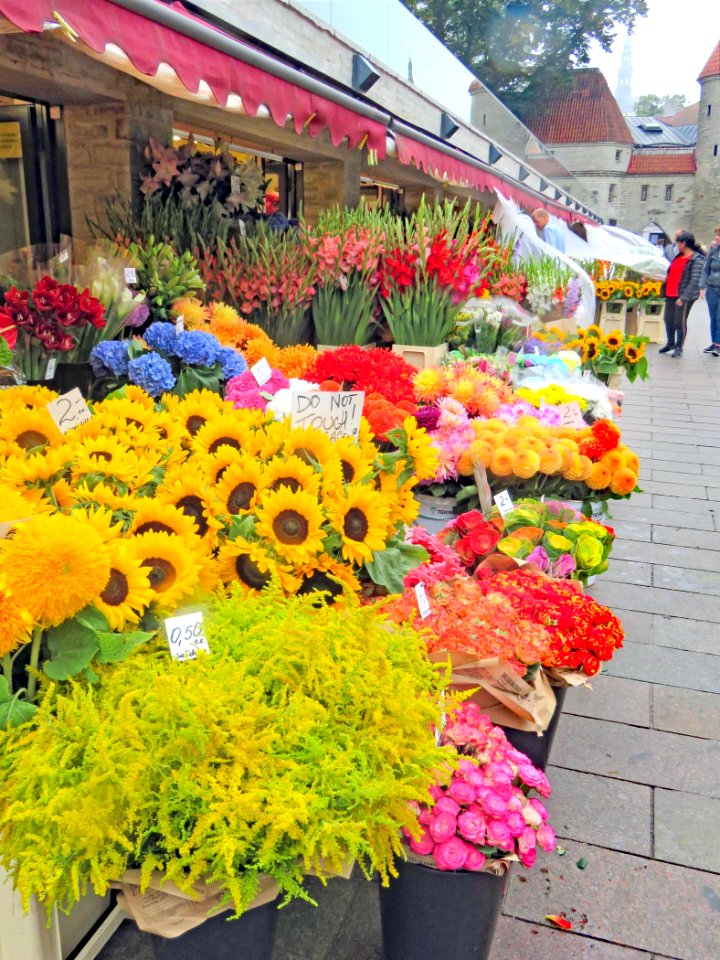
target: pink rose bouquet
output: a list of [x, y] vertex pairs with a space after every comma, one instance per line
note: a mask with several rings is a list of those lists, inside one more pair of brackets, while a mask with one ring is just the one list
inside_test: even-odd
[[467, 701], [452, 712], [441, 736], [441, 745], [452, 745], [463, 757], [448, 786], [433, 785], [429, 790], [432, 800], [416, 807], [420, 833], [413, 836], [405, 829], [405, 841], [415, 854], [431, 857], [440, 870], [484, 870], [494, 861], [506, 860], [514, 854], [527, 869], [535, 863], [537, 848], [550, 852], [556, 848], [556, 838], [543, 803], [529, 794], [532, 789], [545, 798], [550, 794], [550, 785], [543, 772], [534, 767], [526, 756], [513, 748], [500, 728], [493, 725], [476, 704]]

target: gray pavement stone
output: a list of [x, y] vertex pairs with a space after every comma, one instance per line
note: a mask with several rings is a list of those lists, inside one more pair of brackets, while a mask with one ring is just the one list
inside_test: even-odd
[[703, 653], [717, 654], [720, 649], [720, 643], [716, 622], [699, 621], [667, 616], [655, 615], [653, 619], [652, 630], [652, 640], [655, 645]]
[[[677, 508], [667, 509], [663, 507], [655, 506], [648, 508], [633, 509], [628, 502], [624, 501], [611, 505], [611, 514], [619, 519], [631, 520], [636, 523], [641, 523], [674, 527], [683, 527], [692, 530], [714, 530], [713, 517], [706, 504], [703, 508], [703, 512], [684, 511]], [[690, 503], [698, 503], [698, 501], [686, 501]]]
[[[661, 463], [653, 460], [651, 464], [650, 477], [654, 489], [655, 484], [673, 485], [677, 491], [680, 483], [697, 484], [703, 481], [708, 482], [711, 478], [702, 477], [699, 464], [681, 464]], [[644, 489], [648, 489], [648, 481], [644, 480], [641, 485]], [[653, 489], [653, 492], [665, 492], [659, 491]]]
[[682, 528], [674, 526], [654, 525], [652, 529], [652, 542], [693, 548], [697, 547], [706, 550], [720, 551], [720, 533], [707, 531]]
[[155, 960], [155, 955], [152, 944], [151, 937], [139, 930], [134, 921], [125, 920], [109, 943], [98, 954], [96, 960]]
[[[551, 823], [557, 834], [565, 838], [593, 844], [607, 848], [652, 857], [652, 791], [650, 787], [550, 766], [546, 772], [553, 790], [546, 803]], [[622, 816], [618, 816], [618, 810], [622, 810]]]
[[606, 667], [610, 675], [645, 681], [654, 684], [680, 687], [712, 693], [720, 693], [720, 656], [677, 649], [627, 642]]
[[[570, 917], [587, 918], [587, 925], [574, 927], [582, 935], [681, 960], [716, 960], [720, 954], [720, 879], [707, 873], [573, 842], [567, 846], [567, 856], [546, 858], [525, 875], [525, 884], [518, 875], [513, 876], [505, 903], [505, 912], [538, 924], [546, 914], [566, 913]], [[582, 872], [574, 865], [581, 856], [589, 862]]]
[[613, 514], [613, 509], [611, 505], [609, 524], [615, 531], [618, 538], [635, 542], [646, 542], [651, 539], [652, 531], [652, 527], [650, 523], [640, 523], [622, 518], [616, 518]]
[[[566, 933], [518, 919], [507, 917], [501, 917], [497, 929], [490, 960], [574, 960], [653, 960], [646, 952], [640, 952], [578, 935], [572, 932]], [[578, 922], [581, 918], [571, 912], [569, 916]]]
[[720, 572], [720, 558], [716, 551], [697, 548], [687, 548], [672, 544], [626, 542], [624, 538], [618, 538], [613, 545], [610, 561], [611, 568], [616, 559], [623, 560], [648, 562], [654, 564], [666, 565], [687, 570], [706, 570], [710, 572]]
[[638, 643], [653, 644], [652, 627], [652, 615], [647, 613], [623, 610], [617, 607], [613, 607], [613, 612], [621, 619], [625, 634], [626, 641], [630, 641]]
[[562, 712], [584, 717], [608, 720], [636, 726], [651, 727], [651, 708], [650, 683], [603, 674], [593, 678], [591, 682], [592, 688], [580, 687], [569, 689]]
[[680, 474], [673, 479], [666, 481], [658, 479], [648, 479], [641, 484], [644, 493], [674, 497], [676, 495], [684, 498], [708, 500], [706, 485], [688, 482], [687, 478], [680, 479]]
[[677, 496], [671, 496], [656, 494], [652, 494], [652, 509], [671, 512], [677, 511], [689, 514], [695, 513], [702, 517], [717, 512], [717, 505], [712, 501], [706, 498], [702, 499], [698, 499], [681, 495]]
[[656, 789], [654, 799], [654, 835], [656, 859], [684, 865], [720, 874], [720, 833], [717, 828], [720, 821], [720, 800], [686, 793]]
[[628, 560], [614, 559], [611, 554], [610, 568], [602, 575], [602, 579], [607, 582], [622, 582], [651, 587], [653, 579], [652, 570], [650, 563]]
[[720, 741], [720, 695], [691, 690], [685, 688], [656, 685], [652, 689], [652, 726], [656, 729], [680, 733], [696, 737]]
[[[659, 587], [706, 594], [720, 594], [720, 572], [712, 572], [708, 570], [685, 569], [681, 566], [657, 564], [653, 566], [653, 586]], [[718, 566], [714, 569], [718, 571]]]
[[675, 590], [656, 588], [647, 588], [640, 590], [631, 584], [603, 582], [600, 578], [593, 587], [593, 596], [601, 603], [625, 609], [656, 613], [693, 619], [720, 622], [720, 597], [694, 594]]
[[704, 462], [700, 465], [701, 475], [712, 478], [713, 480], [720, 479], [720, 465]]
[[695, 792], [720, 798], [720, 743], [617, 723], [563, 714], [552, 752], [553, 762], [557, 766], [582, 772], [593, 773], [630, 782], [684, 791], [691, 783]]

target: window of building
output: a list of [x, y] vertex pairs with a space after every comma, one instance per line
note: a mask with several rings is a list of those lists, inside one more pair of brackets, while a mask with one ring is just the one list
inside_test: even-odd
[[711, 115], [712, 106], [713, 105], [709, 104], [707, 106], [707, 116], [710, 117]]
[[714, 145], [713, 154], [713, 156], [717, 156], [718, 154], [718, 144]]
[[608, 202], [614, 202], [616, 198], [616, 184], [610, 184], [608, 191]]
[[648, 185], [642, 185], [640, 193], [640, 200], [644, 202], [648, 200]]
[[617, 219], [613, 218], [611, 218], [608, 220], [608, 224], [611, 226], [617, 226]]
[[673, 185], [666, 185], [665, 192], [665, 201], [671, 201], [673, 197]]
[[615, 160], [616, 162], [620, 162], [622, 158], [622, 151], [620, 150], [616, 150], [615, 155]]

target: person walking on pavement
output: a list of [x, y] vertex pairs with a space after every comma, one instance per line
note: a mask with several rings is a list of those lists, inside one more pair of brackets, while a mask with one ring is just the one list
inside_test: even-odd
[[664, 254], [667, 260], [671, 262], [678, 254], [677, 238], [684, 231], [680, 230], [676, 230], [674, 236], [674, 240], [671, 244], [669, 241], [665, 244], [664, 250]]
[[705, 258], [692, 233], [685, 231], [677, 235], [676, 242], [679, 251], [669, 267], [665, 284], [665, 306], [664, 319], [666, 328], [667, 342], [658, 353], [667, 353], [672, 351], [672, 357], [681, 357], [683, 353], [683, 345], [687, 331], [687, 320], [690, 310], [699, 296], [700, 284]]
[[704, 264], [700, 282], [700, 298], [706, 299], [710, 317], [710, 330], [711, 344], [702, 352], [710, 354], [715, 357], [720, 357], [720, 225], [714, 229], [714, 238], [710, 245], [709, 251]]

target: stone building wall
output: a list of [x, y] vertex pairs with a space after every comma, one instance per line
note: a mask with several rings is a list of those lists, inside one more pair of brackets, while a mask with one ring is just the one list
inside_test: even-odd
[[692, 222], [692, 229], [698, 239], [705, 243], [712, 239], [714, 227], [720, 226], [720, 77], [712, 77], [703, 81], [698, 122], [698, 137], [696, 151], [697, 172], [695, 176], [694, 203]]
[[[641, 234], [644, 228], [652, 221], [658, 224], [671, 237], [677, 229], [691, 229], [693, 221], [694, 187], [694, 174], [676, 174], [666, 173], [659, 175], [635, 174], [625, 177], [622, 183], [624, 218], [619, 224], [632, 232]], [[665, 199], [667, 186], [672, 186], [672, 200]], [[645, 202], [641, 199], [643, 186], [647, 186], [647, 198]]]

